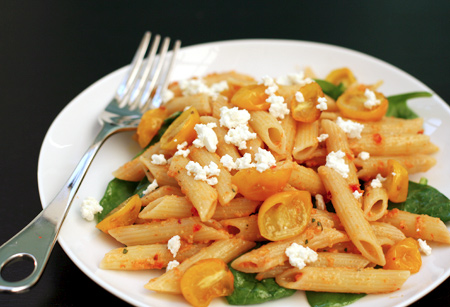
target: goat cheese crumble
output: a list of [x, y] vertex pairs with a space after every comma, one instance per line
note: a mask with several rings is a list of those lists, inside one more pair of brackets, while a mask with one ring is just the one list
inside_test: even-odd
[[214, 123], [210, 123], [206, 124], [199, 124], [195, 125], [194, 129], [197, 133], [197, 138], [193, 141], [193, 145], [199, 148], [201, 147], [205, 147], [209, 152], [215, 152], [217, 148], [218, 140], [217, 136], [213, 129], [214, 128], [218, 126]]
[[286, 256], [289, 258], [289, 263], [293, 266], [298, 268], [301, 269], [305, 267], [307, 263], [311, 263], [317, 261], [318, 257], [318, 255], [315, 251], [308, 247], [305, 247], [296, 243], [292, 243], [285, 251]]
[[303, 86], [309, 83], [314, 82], [314, 80], [308, 77], [305, 78], [305, 75], [303, 71], [296, 73], [291, 73], [284, 76], [279, 76], [281, 77], [276, 78], [276, 82], [281, 85], [287, 85], [285, 86], [294, 85], [299, 85]]
[[317, 137], [317, 138], [319, 142], [322, 142], [326, 140], [329, 136], [328, 134], [322, 134]]
[[348, 165], [346, 163], [344, 157], [345, 157], [345, 153], [340, 150], [336, 151], [338, 152], [331, 151], [326, 157], [326, 162], [325, 166], [332, 168], [345, 178], [348, 178], [348, 174], [350, 170]]
[[374, 92], [367, 88], [366, 89], [364, 94], [367, 99], [364, 103], [365, 108], [370, 109], [380, 104], [381, 104], [381, 102], [380, 100], [376, 98], [376, 96]]
[[196, 180], [200, 180], [204, 181], [210, 185], [216, 185], [218, 182], [217, 176], [220, 174], [220, 169], [219, 169], [217, 164], [211, 161], [209, 165], [205, 165], [203, 168], [198, 162], [191, 161], [190, 160], [186, 166], [187, 173], [189, 176], [194, 175], [194, 179]]
[[93, 221], [94, 219], [95, 214], [102, 212], [103, 208], [96, 199], [92, 197], [88, 197], [82, 202], [81, 207], [81, 215], [85, 220], [89, 221]]
[[154, 179], [152, 183], [150, 183], [143, 193], [145, 195], [150, 193], [158, 188], [158, 184], [156, 179]]
[[328, 106], [327, 104], [327, 100], [326, 97], [320, 97], [317, 99], [317, 103], [316, 108], [322, 111], [323, 111], [327, 110]]
[[167, 160], [166, 160], [164, 155], [162, 154], [153, 154], [151, 157], [151, 163], [157, 165], [165, 165], [167, 164]]
[[168, 240], [168, 244], [167, 246], [170, 252], [172, 253], [173, 257], [177, 257], [176, 256], [181, 246], [180, 236], [179, 235], [175, 235], [175, 236]]
[[171, 270], [178, 266], [180, 264], [177, 260], [173, 260], [169, 262], [166, 268], [166, 272]]
[[432, 249], [426, 242], [426, 240], [423, 240], [419, 238], [418, 240], [419, 246], [421, 252], [428, 256], [431, 255]]
[[346, 133], [349, 138], [356, 138], [360, 139], [361, 137], [361, 133], [364, 128], [364, 125], [353, 121], [351, 120], [345, 120], [340, 117], [338, 117], [336, 121], [336, 124]]
[[180, 156], [187, 157], [189, 155], [190, 151], [190, 149], [185, 147], [189, 146], [188, 145], [188, 144], [186, 141], [182, 143], [177, 145], [177, 150], [174, 155], [175, 156], [182, 155]]
[[382, 182], [383, 182], [387, 179], [383, 177], [382, 178], [381, 174], [377, 174], [376, 178], [371, 181], [371, 187], [374, 188], [381, 188], [382, 186]]
[[364, 161], [369, 159], [370, 158], [370, 154], [367, 152], [363, 151], [358, 154], [358, 158], [360, 158], [361, 160], [365, 160]]
[[200, 94], [206, 94], [214, 98], [218, 96], [224, 90], [228, 89], [228, 84], [225, 80], [218, 83], [213, 84], [209, 87], [202, 79], [189, 79], [187, 80], [181, 80], [179, 83], [180, 88], [184, 96], [190, 96]]

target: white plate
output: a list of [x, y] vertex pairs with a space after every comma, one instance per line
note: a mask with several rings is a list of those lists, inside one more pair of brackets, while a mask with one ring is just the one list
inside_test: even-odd
[[[250, 74], [257, 78], [267, 75], [274, 77], [302, 70], [307, 66], [312, 67], [319, 77], [323, 77], [332, 69], [345, 66], [349, 67], [361, 82], [370, 84], [380, 80], [385, 81], [380, 89], [386, 96], [411, 91], [431, 91], [427, 86], [406, 73], [384, 62], [364, 54], [343, 48], [319, 43], [279, 40], [239, 40], [198, 45], [182, 49], [172, 79], [179, 80], [208, 73], [232, 70]], [[158, 273], [152, 272], [121, 272], [101, 270], [98, 266], [104, 254], [119, 244], [95, 228], [95, 224], [82, 220], [79, 209], [82, 200], [90, 196], [100, 199], [108, 182], [112, 179], [111, 171], [131, 158], [139, 149], [128, 132], [109, 139], [101, 149], [85, 179], [69, 212], [58, 239], [60, 244], [71, 259], [85, 274], [108, 291], [133, 305], [142, 306], [188, 306], [181, 297], [157, 294], [143, 288], [144, 284]], [[48, 204], [66, 180], [99, 130], [97, 116], [106, 105], [120, 81], [126, 69], [122, 68], [106, 76], [82, 92], [60, 113], [51, 126], [44, 140], [39, 158], [38, 177], [40, 195], [43, 204]], [[367, 295], [352, 306], [404, 306], [410, 304], [432, 290], [450, 275], [450, 247], [433, 245], [432, 256], [423, 257], [423, 267], [421, 271], [409, 278], [400, 291], [384, 295]], [[439, 164], [426, 174], [429, 184], [437, 188], [446, 195], [450, 197], [450, 163], [445, 163], [444, 154], [450, 152], [449, 144], [446, 139], [450, 126], [450, 109], [441, 98], [435, 95], [431, 98], [411, 99], [410, 106], [425, 119], [425, 131], [442, 150], [435, 155]], [[263, 306], [308, 306], [304, 294], [300, 291], [295, 295], [281, 301], [266, 302]], [[226, 300], [215, 299], [212, 306], [227, 306]], [[419, 179], [421, 173], [412, 178]]]

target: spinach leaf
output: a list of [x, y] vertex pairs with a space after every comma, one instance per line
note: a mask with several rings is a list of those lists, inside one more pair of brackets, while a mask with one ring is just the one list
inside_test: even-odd
[[338, 97], [342, 95], [342, 94], [345, 90], [346, 89], [342, 83], [341, 83], [337, 86], [325, 80], [318, 79], [314, 79], [319, 85], [324, 93], [329, 96], [335, 100], [337, 100]]
[[345, 306], [351, 304], [361, 298], [367, 294], [340, 293], [316, 292], [309, 291], [305, 291], [308, 302], [311, 307], [336, 307]]
[[389, 209], [397, 208], [401, 210], [417, 214], [424, 214], [439, 218], [444, 222], [450, 221], [450, 200], [444, 195], [436, 189], [428, 185], [417, 183], [410, 181], [408, 188], [408, 195], [406, 201], [401, 203], [396, 204], [389, 202]]
[[431, 97], [433, 94], [426, 92], [409, 92], [411, 93], [400, 94], [387, 97], [389, 102], [389, 106], [387, 111], [386, 116], [401, 118], [406, 119], [413, 119], [419, 117], [416, 113], [407, 106], [407, 100], [409, 99], [423, 97]]
[[103, 208], [102, 212], [97, 214], [97, 221], [99, 222], [103, 220], [109, 212], [110, 212], [128, 198], [133, 195], [138, 183], [134, 182], [126, 181], [115, 178], [108, 183], [108, 184], [104, 195], [100, 201], [100, 204]]
[[278, 285], [273, 278], [259, 281], [255, 279], [256, 274], [245, 273], [237, 271], [230, 267], [230, 269], [234, 276], [234, 292], [229, 296], [227, 298], [228, 303], [232, 305], [242, 305], [257, 304], [290, 296], [294, 294], [296, 290], [284, 288]]

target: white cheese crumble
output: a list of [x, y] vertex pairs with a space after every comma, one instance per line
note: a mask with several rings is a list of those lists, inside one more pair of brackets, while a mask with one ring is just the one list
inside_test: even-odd
[[220, 118], [219, 120], [220, 126], [223, 126], [229, 129], [235, 128], [241, 125], [247, 125], [247, 124], [251, 117], [249, 112], [246, 110], [239, 110], [238, 107], [229, 108], [227, 107], [221, 107], [220, 110]]
[[236, 146], [240, 150], [246, 149], [247, 147], [247, 141], [253, 139], [257, 138], [257, 134], [255, 133], [250, 132], [249, 127], [246, 125], [240, 125], [235, 128], [233, 128], [229, 129], [227, 133], [224, 137], [224, 141], [228, 144], [232, 144]]
[[177, 260], [173, 260], [169, 262], [166, 268], [166, 272], [173, 269], [179, 265], [180, 264]]
[[258, 147], [258, 151], [259, 152], [255, 153], [255, 157], [256, 167], [257, 171], [262, 172], [270, 168], [271, 167], [276, 165], [276, 160], [272, 153], [269, 151]]
[[328, 106], [327, 104], [327, 100], [326, 97], [320, 97], [317, 99], [317, 103], [316, 108], [322, 111], [323, 111], [327, 110]]
[[103, 208], [96, 199], [92, 197], [88, 197], [82, 202], [81, 207], [81, 215], [85, 220], [89, 221], [93, 221], [95, 214], [102, 212]]
[[291, 73], [284, 76], [281, 76], [276, 79], [276, 82], [281, 85], [287, 85], [285, 86], [294, 85], [300, 85], [302, 86], [315, 81], [310, 78], [305, 78], [305, 75], [303, 71], [300, 72], [296, 73]]
[[353, 192], [353, 196], [356, 197], [354, 198], [358, 200], [362, 197], [363, 193], [364, 192], [358, 192], [360, 191], [356, 190]]
[[224, 90], [228, 89], [228, 85], [226, 81], [222, 81], [218, 83], [212, 84], [209, 88], [202, 79], [189, 79], [187, 80], [181, 80], [179, 83], [180, 88], [184, 96], [188, 96], [200, 94], [206, 94], [214, 98], [218, 96], [220, 92], [224, 91]]
[[322, 195], [320, 194], [316, 194], [315, 196], [316, 204], [316, 208], [320, 210], [326, 210], [326, 207], [324, 199]]
[[254, 165], [256, 164], [252, 163], [252, 158], [250, 153], [245, 153], [243, 156], [243, 157], [236, 159], [235, 164], [235, 169], [239, 170], [251, 168], [256, 166]]
[[371, 181], [371, 187], [374, 188], [381, 188], [382, 186], [382, 182], [383, 182], [387, 179], [383, 177], [382, 178], [381, 174], [377, 174], [376, 178]]
[[226, 154], [221, 157], [220, 162], [224, 167], [228, 169], [228, 171], [233, 171], [231, 170], [236, 169], [236, 164], [233, 160], [233, 158], [228, 154]]
[[432, 249], [426, 242], [426, 240], [423, 240], [419, 238], [418, 241], [420, 249], [421, 252], [428, 256], [431, 255]]
[[378, 105], [382, 103], [381, 102], [380, 100], [376, 98], [376, 96], [374, 92], [367, 88], [366, 89], [364, 94], [367, 99], [364, 103], [364, 106], [368, 109], [372, 109], [373, 107]]
[[346, 133], [349, 138], [361, 138], [361, 133], [364, 128], [364, 125], [350, 120], [345, 120], [340, 117], [338, 117], [336, 121], [336, 124]]
[[156, 179], [154, 179], [152, 183], [151, 182], [143, 193], [145, 195], [150, 193], [158, 188], [158, 184]]
[[298, 90], [295, 94], [295, 98], [297, 102], [301, 103], [305, 101], [303, 94], [299, 91]]
[[151, 163], [157, 165], [165, 165], [167, 164], [167, 160], [165, 158], [163, 154], [153, 154], [151, 157]]
[[175, 95], [174, 96], [174, 92], [168, 89], [167, 89], [163, 92], [162, 99], [163, 103], [165, 103], [173, 99]]
[[259, 84], [263, 84], [267, 87], [265, 93], [270, 96], [266, 100], [270, 105], [269, 109], [269, 113], [276, 118], [284, 119], [285, 115], [291, 113], [286, 103], [284, 103], [284, 97], [276, 95], [276, 91], [277, 91], [279, 87], [275, 82], [274, 79], [268, 76], [264, 76]]
[[194, 129], [197, 133], [197, 138], [193, 141], [193, 145], [199, 148], [201, 147], [205, 147], [209, 152], [215, 152], [217, 148], [218, 140], [217, 136], [213, 129], [214, 128], [218, 126], [214, 123], [210, 123], [206, 124], [196, 124], [194, 128]]
[[367, 152], [363, 151], [358, 154], [358, 158], [360, 158], [361, 160], [365, 160], [364, 161], [369, 159], [370, 158], [370, 154]]
[[322, 134], [317, 137], [317, 138], [319, 142], [322, 142], [326, 140], [329, 136], [328, 134]]
[[318, 257], [318, 255], [315, 251], [308, 247], [303, 247], [303, 246], [296, 243], [292, 243], [285, 251], [286, 256], [289, 258], [289, 263], [293, 266], [298, 268], [301, 269], [305, 267], [307, 263], [311, 263], [317, 261]]
[[191, 161], [190, 160], [186, 166], [187, 173], [190, 177], [193, 173], [195, 181], [196, 180], [200, 180], [204, 181], [210, 185], [216, 185], [218, 182], [217, 176], [220, 174], [220, 169], [219, 169], [217, 164], [211, 161], [209, 165], [205, 165], [203, 168], [198, 162]]
[[[190, 152], [189, 148], [186, 148], [188, 144], [186, 141], [182, 143], [177, 145], [177, 150], [174, 155], [175, 156], [182, 155], [180, 156], [186, 157], [188, 156]], [[184, 149], [185, 148], [187, 149]]]
[[175, 236], [168, 240], [168, 244], [167, 246], [170, 252], [172, 253], [173, 257], [177, 257], [176, 256], [181, 246], [180, 236], [179, 235], [175, 235]]
[[350, 170], [348, 165], [345, 162], [345, 153], [340, 150], [336, 152], [333, 151], [328, 154], [326, 158], [326, 162], [325, 166], [332, 168], [345, 178], [348, 178], [348, 174]]

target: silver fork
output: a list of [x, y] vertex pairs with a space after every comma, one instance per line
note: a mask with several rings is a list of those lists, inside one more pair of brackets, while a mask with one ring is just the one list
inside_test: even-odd
[[[179, 40], [174, 43], [171, 60], [166, 62], [170, 41], [169, 37], [164, 39], [159, 54], [159, 61], [156, 55], [161, 39], [160, 35], [156, 35], [148, 52], [147, 61], [143, 61], [151, 39], [151, 32], [146, 32], [143, 37], [130, 66], [129, 70], [116, 92], [114, 97], [99, 117], [102, 127], [94, 141], [83, 156], [68, 180], [58, 194], [38, 216], [16, 235], [0, 247], [0, 291], [11, 292], [21, 292], [33, 286], [40, 278], [57, 238], [59, 231], [77, 191], [89, 167], [100, 147], [108, 137], [118, 132], [136, 128], [142, 113], [151, 108], [160, 106], [162, 102], [162, 96], [167, 87], [175, 58], [181, 44]], [[8, 264], [18, 260], [32, 260], [34, 267], [32, 272], [22, 280], [16, 281], [8, 281], [3, 278], [1, 272]]]

